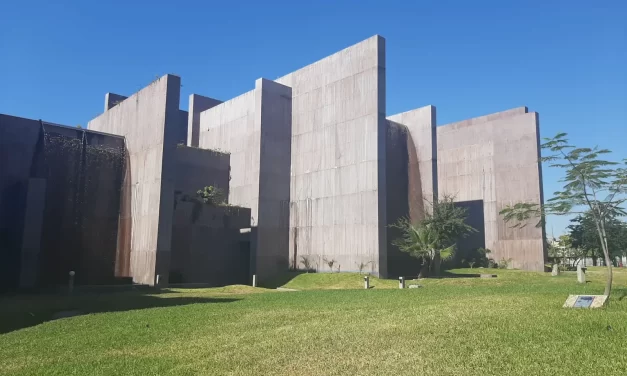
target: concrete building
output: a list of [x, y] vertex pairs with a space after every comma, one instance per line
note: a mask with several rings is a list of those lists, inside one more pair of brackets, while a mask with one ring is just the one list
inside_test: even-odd
[[[490, 248], [494, 259], [511, 259], [511, 267], [543, 271], [546, 255], [543, 230], [530, 225], [520, 230], [507, 227], [497, 213], [506, 205], [521, 201], [542, 203], [542, 175], [539, 161], [539, 116], [523, 107], [438, 127], [435, 106], [428, 106], [390, 116], [386, 110], [386, 65], [384, 37], [374, 36], [276, 80], [261, 78], [250, 85], [253, 89], [225, 102], [192, 93], [187, 111], [180, 109], [180, 77], [166, 75], [130, 97], [107, 93], [103, 114], [88, 122], [88, 130], [123, 137], [126, 161], [119, 201], [119, 224], [116, 248], [116, 272], [144, 284], [166, 283], [174, 268], [186, 271], [176, 250], [207, 246], [201, 241], [183, 244], [173, 239], [191, 228], [177, 211], [177, 195], [191, 193], [209, 184], [227, 191], [228, 203], [243, 208], [237, 213], [236, 228], [249, 228], [250, 256], [245, 269], [248, 274], [256, 273], [261, 281], [281, 271], [310, 264], [320, 271], [327, 271], [325, 260], [333, 259], [341, 271], [365, 270], [383, 277], [417, 274], [417, 262], [391, 245], [397, 234], [389, 225], [406, 215], [417, 221], [429, 210], [429, 203], [443, 195], [452, 195], [470, 212], [469, 221], [480, 231], [459, 244], [460, 254], [479, 247]], [[201, 222], [213, 229], [223, 228], [204, 216]], [[193, 270], [194, 279], [202, 279], [203, 271]], [[227, 249], [237, 248], [232, 241], [223, 241]], [[249, 220], [242, 222], [241, 215], [250, 209]]]

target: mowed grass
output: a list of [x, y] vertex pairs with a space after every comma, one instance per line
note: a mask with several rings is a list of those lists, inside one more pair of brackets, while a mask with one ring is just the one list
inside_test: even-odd
[[[616, 269], [614, 294], [609, 307], [595, 310], [561, 309], [568, 294], [579, 293], [599, 294], [603, 292], [604, 270], [599, 268], [588, 272], [589, 284], [577, 285], [575, 272], [551, 278], [549, 274], [502, 270], [488, 270], [499, 275], [496, 279], [462, 278], [431, 279], [420, 281], [422, 288], [398, 290], [398, 281], [371, 279], [372, 290], [363, 290], [363, 276], [355, 274], [299, 274], [283, 286], [302, 291], [286, 292], [239, 286], [216, 289], [175, 289], [156, 294], [114, 293], [63, 298], [17, 296], [0, 300], [0, 356], [0, 374], [23, 375], [388, 375], [396, 374], [461, 375], [627, 375], [627, 306], [627, 272]], [[79, 309], [92, 314], [35, 324], [37, 320], [19, 322], [19, 317], [44, 317], [60, 309]], [[453, 271], [462, 274], [480, 273], [480, 269]], [[18, 329], [7, 322], [16, 320], [24, 328]]]

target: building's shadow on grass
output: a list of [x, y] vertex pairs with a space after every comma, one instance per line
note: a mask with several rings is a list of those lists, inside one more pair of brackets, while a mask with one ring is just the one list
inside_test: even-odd
[[[453, 273], [446, 271], [441, 271], [439, 275], [429, 275], [423, 278], [430, 279], [439, 279], [460, 278], [480, 278], [481, 274], [474, 274], [466, 273], [462, 274], [458, 273]], [[406, 277], [406, 279], [413, 278], [413, 279], [417, 279], [417, 277]], [[491, 273], [486, 273], [489, 274], [493, 274]]]
[[[261, 287], [273, 289], [283, 286], [289, 282], [293, 279], [302, 274], [308, 273], [308, 272], [303, 270], [298, 270], [296, 271], [291, 271], [283, 273], [282, 274], [262, 283], [261, 282]], [[314, 271], [310, 271], [309, 273], [316, 273]]]
[[161, 297], [153, 295], [167, 293], [169, 290], [155, 290], [148, 292], [141, 292], [137, 291], [99, 294], [93, 293], [78, 294], [72, 296], [55, 294], [45, 295], [30, 295], [0, 296], [0, 335], [9, 332], [40, 324], [60, 317], [94, 313], [128, 311], [148, 308], [177, 306], [201, 303], [228, 303], [240, 300], [231, 298], [187, 297]]

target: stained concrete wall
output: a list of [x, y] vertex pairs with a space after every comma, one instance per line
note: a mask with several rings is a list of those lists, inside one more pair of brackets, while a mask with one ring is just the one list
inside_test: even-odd
[[207, 283], [214, 286], [222, 286], [232, 284], [250, 284], [250, 250], [247, 242], [243, 242], [239, 229], [249, 227], [250, 217], [250, 210], [245, 208], [223, 207], [212, 207], [207, 205], [189, 202], [177, 202], [174, 216], [172, 242], [171, 283]]
[[443, 126], [437, 128], [438, 162], [438, 186], [439, 194], [454, 194], [457, 201], [483, 200], [485, 223], [485, 246], [493, 251], [492, 255], [497, 261], [512, 258], [512, 267], [530, 270], [544, 270], [544, 263], [546, 259], [542, 228], [537, 228], [532, 224], [522, 229], [514, 229], [505, 223], [499, 213], [506, 205], [521, 202], [543, 203], [540, 162], [538, 113], [529, 113], [525, 107], [514, 109]]
[[221, 103], [222, 101], [215, 99], [198, 95], [199, 94], [191, 94], [189, 97], [189, 114], [192, 114], [188, 117], [187, 146], [199, 147], [200, 123], [200, 113]]
[[289, 164], [291, 133], [291, 112], [292, 104], [290, 88], [265, 79], [258, 79], [253, 90], [209, 109], [200, 114], [200, 124], [199, 147], [230, 152], [231, 176], [228, 200], [230, 204], [251, 208], [251, 226], [257, 227], [254, 252], [256, 272], [261, 280], [274, 274], [282, 268], [287, 269], [287, 250], [289, 217], [288, 204], [290, 195], [289, 186]]
[[427, 106], [391, 116], [387, 118], [390, 123], [403, 125], [407, 132], [407, 146], [409, 170], [408, 182], [409, 186], [409, 213], [412, 220], [419, 220], [424, 218], [424, 212], [437, 196], [437, 156], [436, 121], [436, 110], [434, 106]]
[[335, 259], [344, 271], [357, 270], [360, 263], [368, 263], [367, 271], [386, 276], [387, 250], [385, 182], [386, 129], [385, 110], [385, 39], [375, 36], [276, 80], [280, 83], [292, 87], [292, 131], [291, 166], [290, 231], [289, 251], [291, 266], [302, 267], [302, 256], [309, 257], [320, 270], [325, 270], [324, 258]]
[[126, 136], [130, 167], [123, 187], [124, 203], [130, 206], [130, 210], [122, 210], [121, 226], [131, 234], [130, 242], [130, 273], [136, 283], [152, 285], [156, 283], [156, 275], [160, 276], [159, 281], [168, 282], [174, 191], [176, 172], [176, 151], [181, 119], [179, 110], [180, 94], [180, 77], [166, 75], [155, 81], [145, 88], [89, 122], [87, 128], [119, 135]]

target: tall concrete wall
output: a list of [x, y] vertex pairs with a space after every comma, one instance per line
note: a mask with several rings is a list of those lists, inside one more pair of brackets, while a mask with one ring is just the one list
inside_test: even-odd
[[[22, 249], [23, 229], [26, 211], [29, 179], [38, 141], [40, 137], [41, 127], [38, 121], [34, 120], [0, 114], [0, 269], [0, 291], [4, 288], [15, 288], [19, 286], [20, 272], [20, 261]], [[36, 249], [30, 253], [39, 253]]]
[[255, 83], [259, 94], [256, 98], [255, 113], [255, 123], [260, 124], [261, 136], [260, 142], [259, 195], [257, 238], [255, 257], [256, 272], [262, 279], [283, 271], [287, 270], [289, 257], [289, 221], [291, 146], [292, 124], [292, 89], [288, 87], [269, 80], [260, 79]]
[[289, 252], [292, 266], [302, 266], [302, 256], [310, 257], [320, 270], [325, 270], [323, 259], [335, 259], [343, 271], [356, 270], [361, 263], [369, 263], [366, 270], [386, 276], [386, 251], [387, 247], [385, 195], [385, 151], [386, 147], [385, 92], [385, 40], [378, 35], [368, 39], [276, 80], [280, 83], [292, 87], [292, 125], [290, 231]]
[[288, 205], [290, 195], [289, 178], [289, 164], [291, 132], [291, 112], [292, 104], [290, 88], [265, 79], [258, 79], [253, 90], [209, 109], [200, 114], [200, 124], [199, 147], [230, 152], [231, 176], [228, 203], [251, 208], [251, 226], [257, 227], [254, 254], [257, 273], [260, 279], [270, 276], [282, 268], [287, 268], [287, 249], [289, 216]]
[[412, 220], [419, 220], [424, 218], [425, 208], [437, 198], [437, 150], [436, 127], [436, 110], [434, 106], [426, 106], [417, 109], [390, 116], [387, 118], [390, 123], [403, 125], [407, 132], [407, 145], [409, 172], [408, 180], [409, 188], [409, 215]]
[[176, 174], [176, 151], [181, 119], [179, 110], [180, 94], [180, 77], [166, 75], [91, 121], [87, 124], [89, 129], [125, 136], [128, 152], [130, 169], [127, 173], [123, 188], [123, 203], [130, 206], [130, 210], [121, 209], [120, 225], [132, 235], [129, 243], [131, 259], [130, 272], [135, 282], [150, 285], [156, 284], [156, 274], [166, 284], [169, 270], [174, 189]]
[[187, 146], [198, 147], [199, 145], [200, 123], [200, 113], [221, 103], [222, 101], [215, 99], [194, 94], [189, 95], [189, 110], [187, 138]]
[[492, 255], [497, 261], [512, 258], [512, 267], [530, 270], [543, 270], [546, 255], [543, 238], [543, 229], [537, 228], [532, 224], [522, 229], [511, 229], [498, 214], [506, 205], [518, 202], [543, 202], [541, 179], [541, 166], [539, 162], [539, 134], [537, 113], [528, 113], [527, 108], [523, 107], [443, 126], [437, 128], [438, 162], [438, 186], [439, 194], [454, 194], [457, 201], [483, 200], [484, 210], [486, 247], [493, 251]]

